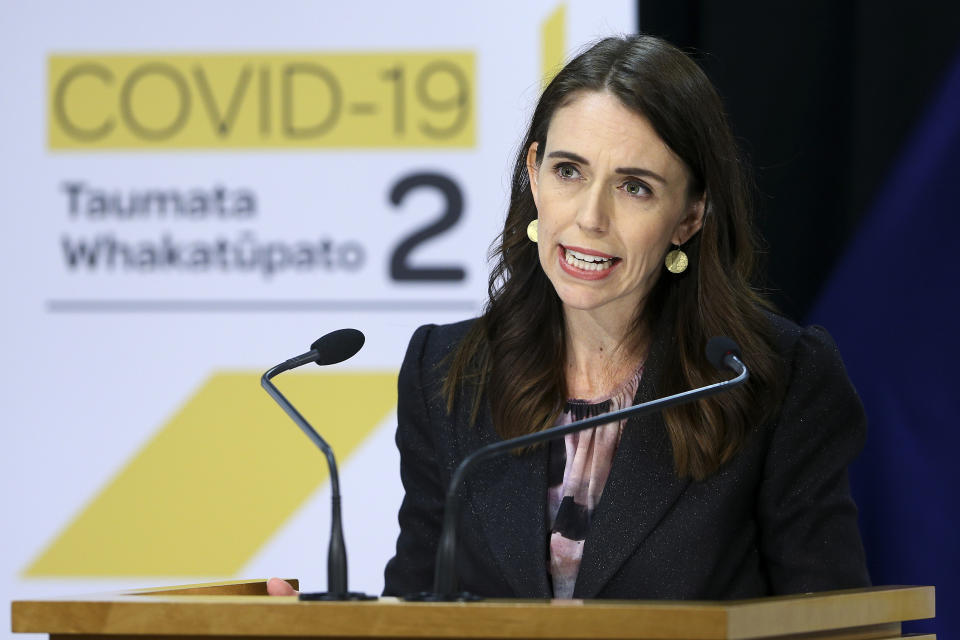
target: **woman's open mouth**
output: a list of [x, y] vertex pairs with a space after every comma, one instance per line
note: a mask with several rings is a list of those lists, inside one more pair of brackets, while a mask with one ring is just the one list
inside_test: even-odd
[[566, 272], [578, 278], [592, 280], [604, 278], [610, 274], [615, 266], [621, 262], [621, 258], [580, 248], [566, 247], [558, 245], [558, 254], [561, 268]]

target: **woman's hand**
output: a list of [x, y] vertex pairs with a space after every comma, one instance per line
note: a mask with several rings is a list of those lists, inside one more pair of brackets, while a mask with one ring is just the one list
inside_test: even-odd
[[269, 579], [267, 582], [267, 591], [269, 596], [291, 596], [298, 595], [299, 592], [292, 587], [289, 583], [279, 578], [274, 577]]

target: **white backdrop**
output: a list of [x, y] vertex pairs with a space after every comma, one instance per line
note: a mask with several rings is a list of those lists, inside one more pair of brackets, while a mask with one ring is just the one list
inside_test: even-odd
[[[635, 29], [634, 1], [508, 2], [167, 2], [4, 3], [0, 8], [3, 100], [0, 185], [5, 219], [0, 255], [3, 298], [3, 517], [0, 589], [4, 600], [158, 584], [275, 575], [299, 577], [306, 588], [324, 589], [330, 501], [321, 457], [258, 387], [258, 374], [333, 329], [352, 325], [367, 334], [367, 345], [354, 359], [327, 372], [289, 374], [276, 380], [339, 451], [352, 588], [377, 593], [395, 540], [400, 488], [393, 445], [395, 378], [409, 336], [420, 323], [454, 321], [478, 313], [486, 291], [486, 251], [502, 222], [513, 155], [556, 47], [568, 54], [596, 37]], [[340, 113], [329, 131], [319, 132], [322, 115], [332, 109], [331, 81], [340, 88]], [[417, 241], [410, 237], [442, 219], [453, 224]], [[391, 192], [411, 176], [413, 187], [391, 203]], [[288, 81], [291, 67], [308, 70]], [[7, 606], [0, 621], [9, 630]]]

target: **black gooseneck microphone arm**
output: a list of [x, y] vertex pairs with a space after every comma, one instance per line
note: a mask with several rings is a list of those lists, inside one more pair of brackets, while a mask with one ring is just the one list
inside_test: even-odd
[[277, 365], [265, 372], [261, 378], [261, 385], [301, 430], [325, 455], [329, 469], [332, 507], [331, 532], [328, 550], [328, 581], [327, 592], [318, 594], [300, 594], [300, 600], [342, 600], [371, 599], [375, 597], [360, 593], [349, 592], [347, 588], [347, 560], [342, 525], [340, 485], [335, 457], [331, 447], [288, 400], [271, 381], [276, 375], [312, 362], [322, 366], [343, 361], [351, 357], [362, 347], [364, 340], [363, 334], [353, 329], [345, 329], [329, 333], [313, 343], [311, 350]]
[[434, 589], [432, 593], [412, 595], [407, 599], [419, 600], [444, 601], [478, 599], [474, 596], [456, 591], [455, 559], [456, 549], [456, 526], [459, 509], [458, 490], [463, 480], [472, 467], [479, 462], [518, 448], [540, 443], [604, 424], [651, 413], [720, 393], [746, 382], [750, 374], [739, 358], [739, 350], [734, 342], [728, 338], [712, 338], [707, 348], [708, 358], [717, 369], [729, 368], [738, 374], [734, 378], [571, 423], [484, 446], [471, 453], [458, 465], [451, 478], [446, 497], [442, 532], [438, 547], [435, 566]]
[[299, 412], [289, 402], [271, 381], [275, 375], [304, 364], [314, 361], [315, 357], [298, 364], [291, 363], [309, 354], [304, 354], [274, 367], [262, 375], [261, 384], [267, 392], [280, 406], [301, 430], [325, 455], [329, 469], [332, 499], [331, 532], [328, 553], [328, 578], [327, 589], [330, 596], [347, 596], [347, 572], [345, 546], [342, 528], [340, 487], [335, 457], [329, 444], [319, 435]]

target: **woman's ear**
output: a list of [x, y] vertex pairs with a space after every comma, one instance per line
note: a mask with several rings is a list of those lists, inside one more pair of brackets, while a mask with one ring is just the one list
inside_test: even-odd
[[539, 208], [538, 188], [539, 172], [539, 166], [537, 163], [537, 158], [538, 142], [533, 142], [528, 149], [526, 160], [526, 164], [531, 192], [534, 200], [535, 205]]
[[681, 246], [696, 234], [702, 228], [705, 212], [705, 193], [698, 198], [690, 202], [686, 213], [677, 225], [672, 240], [673, 244]]

